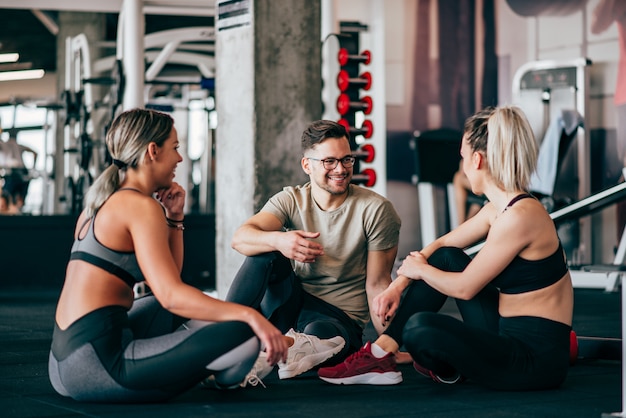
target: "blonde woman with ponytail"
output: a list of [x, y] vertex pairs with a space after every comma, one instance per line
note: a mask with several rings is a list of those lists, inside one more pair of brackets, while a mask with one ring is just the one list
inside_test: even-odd
[[[439, 383], [460, 383], [467, 379], [496, 390], [535, 390], [556, 388], [566, 379], [570, 358], [570, 338], [573, 308], [573, 288], [565, 257], [554, 223], [540, 202], [528, 193], [531, 175], [536, 167], [538, 150], [531, 128], [523, 112], [517, 107], [491, 107], [480, 111], [466, 121], [461, 147], [462, 167], [475, 194], [486, 196], [489, 201], [477, 214], [424, 248], [407, 256], [398, 270], [398, 278], [374, 300], [374, 311], [390, 324], [381, 336], [338, 366], [319, 369], [319, 376], [329, 382], [339, 384], [395, 384], [403, 380], [395, 365], [395, 353], [402, 345], [412, 357], [416, 371]], [[455, 299], [463, 320], [438, 313], [448, 296]], [[486, 243], [472, 260], [462, 249], [484, 239]]]
[[[182, 282], [185, 189], [174, 181], [176, 167], [182, 161], [176, 129], [169, 115], [151, 110], [134, 109], [121, 113], [113, 123], [105, 139], [113, 161], [96, 180], [87, 193], [84, 211], [79, 216], [74, 234], [74, 242], [56, 312], [52, 344], [49, 357], [49, 377], [53, 387], [61, 395], [88, 402], [150, 402], [168, 400], [213, 375], [216, 386], [235, 387], [243, 382], [257, 358], [261, 342], [265, 346], [269, 363], [286, 360], [288, 342], [279, 330], [252, 308], [215, 299]], [[144, 280], [152, 291], [151, 295], [135, 299], [132, 285]], [[190, 318], [203, 326], [185, 326]]]

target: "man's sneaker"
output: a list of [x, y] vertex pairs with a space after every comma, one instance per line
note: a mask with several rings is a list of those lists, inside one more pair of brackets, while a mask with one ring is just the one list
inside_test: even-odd
[[338, 353], [345, 346], [345, 340], [340, 336], [335, 337], [323, 340], [315, 336], [296, 332], [291, 328], [285, 335], [294, 339], [294, 343], [288, 350], [287, 362], [278, 362], [278, 369], [279, 379], [286, 379], [294, 377], [310, 370]]
[[342, 363], [332, 367], [319, 368], [318, 375], [324, 381], [335, 384], [346, 384], [394, 385], [402, 382], [402, 374], [397, 369], [395, 357], [394, 353], [389, 353], [382, 358], [378, 358], [373, 355], [371, 351], [371, 343], [367, 342], [360, 350], [350, 356]]
[[415, 370], [422, 375], [431, 379], [437, 383], [448, 384], [453, 384], [461, 382], [464, 380], [460, 373], [456, 373], [454, 376], [448, 377], [442, 377], [436, 374], [430, 370], [420, 365], [414, 361], [413, 364]]
[[272, 372], [274, 366], [269, 363], [267, 359], [267, 354], [265, 351], [261, 351], [251, 370], [246, 376], [244, 380], [240, 385], [242, 388], [248, 386], [255, 386], [259, 385], [259, 384], [265, 388], [265, 386], [262, 380], [264, 378]]

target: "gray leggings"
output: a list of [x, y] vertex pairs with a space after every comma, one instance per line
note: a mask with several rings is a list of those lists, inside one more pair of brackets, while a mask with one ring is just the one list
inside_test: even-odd
[[64, 330], [55, 325], [49, 359], [49, 376], [51, 384], [58, 393], [80, 401], [95, 402], [155, 402], [167, 400], [191, 388], [210, 375], [214, 375], [217, 383], [224, 386], [232, 386], [242, 382], [257, 358], [260, 344], [250, 327], [242, 322], [207, 323], [202, 327], [185, 328], [185, 319], [176, 316], [163, 308], [152, 295], [135, 301], [132, 309], [127, 312], [123, 307], [115, 306], [104, 307], [85, 315]]

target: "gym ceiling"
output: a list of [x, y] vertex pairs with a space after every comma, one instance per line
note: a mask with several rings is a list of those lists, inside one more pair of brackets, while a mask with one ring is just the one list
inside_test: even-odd
[[[0, 53], [20, 53], [19, 62], [12, 64], [0, 64], [0, 71], [41, 68], [49, 72], [56, 70], [58, 18], [59, 11], [88, 12], [100, 12], [106, 14], [106, 40], [114, 44], [116, 37], [119, 11], [124, 0], [19, 0], [0, 0]], [[167, 29], [194, 26], [214, 26], [214, 17], [215, 0], [144, 0], [145, 28], [146, 34]]]

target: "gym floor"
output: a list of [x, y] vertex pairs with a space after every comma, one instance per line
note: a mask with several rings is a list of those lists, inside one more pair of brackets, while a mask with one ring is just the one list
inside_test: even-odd
[[[320, 381], [312, 371], [291, 380], [279, 380], [275, 371], [264, 379], [265, 388], [261, 386], [225, 391], [197, 387], [167, 403], [118, 405], [79, 403], [56, 394], [48, 382], [47, 363], [57, 292], [49, 290], [2, 290], [0, 297], [0, 416], [6, 417], [212, 417], [318, 417], [326, 415], [336, 417], [482, 417], [599, 417], [604, 413], [622, 412], [621, 385], [621, 361], [589, 358], [577, 360], [563, 386], [556, 390], [536, 392], [498, 392], [485, 389], [469, 381], [451, 386], [436, 384], [413, 371], [411, 365], [400, 365], [405, 381], [397, 386], [336, 386]], [[574, 328], [580, 336], [621, 338], [620, 294], [588, 289], [576, 289]], [[454, 303], [447, 303], [443, 313], [456, 315]]]

